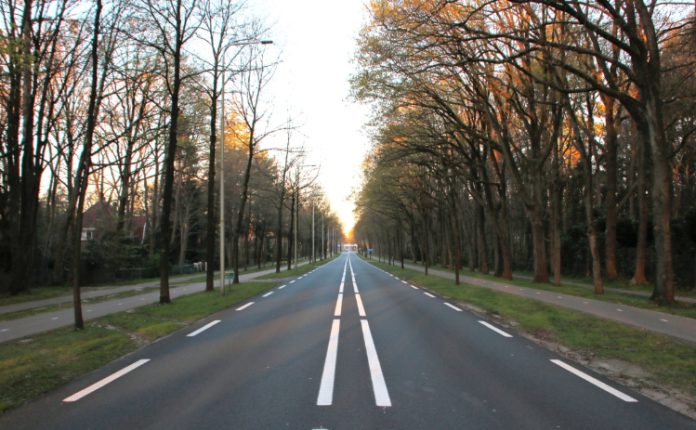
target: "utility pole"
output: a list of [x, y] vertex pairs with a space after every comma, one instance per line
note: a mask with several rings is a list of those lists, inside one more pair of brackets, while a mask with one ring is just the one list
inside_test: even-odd
[[312, 201], [312, 251], [312, 262], [313, 264], [316, 260], [315, 251], [315, 203], [313, 198]]
[[297, 267], [298, 259], [298, 234], [297, 230], [298, 228], [299, 206], [299, 187], [298, 185], [296, 191], [297, 195], [295, 201], [295, 209], [296, 213], [295, 218], [294, 234], [295, 238], [294, 243], [294, 258], [295, 264]]
[[220, 234], [220, 290], [222, 295], [224, 295], [225, 265], [224, 259], [225, 257], [224, 240], [225, 242], [224, 195], [224, 157], [225, 135], [225, 72], [224, 53], [223, 56], [223, 68], [221, 72], [222, 81], [221, 96], [221, 114], [220, 123], [221, 134], [220, 169], [220, 220], [219, 224]]

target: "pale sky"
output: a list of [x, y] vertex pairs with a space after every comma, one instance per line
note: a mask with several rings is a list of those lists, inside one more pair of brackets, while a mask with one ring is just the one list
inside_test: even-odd
[[253, 15], [262, 18], [271, 28], [269, 36], [275, 43], [267, 48], [279, 54], [282, 61], [267, 91], [274, 101], [274, 117], [280, 121], [289, 113], [300, 127], [294, 138], [296, 144], [303, 144], [310, 153], [308, 164], [321, 164], [319, 179], [335, 212], [339, 215], [345, 229], [351, 229], [354, 223], [353, 212], [354, 205], [349, 195], [360, 185], [362, 160], [368, 147], [368, 141], [364, 126], [368, 117], [369, 108], [350, 102], [349, 78], [354, 69], [353, 58], [356, 48], [356, 39], [362, 25], [367, 19], [367, 12], [363, 0], [324, 1], [320, 0], [255, 0], [248, 3]]

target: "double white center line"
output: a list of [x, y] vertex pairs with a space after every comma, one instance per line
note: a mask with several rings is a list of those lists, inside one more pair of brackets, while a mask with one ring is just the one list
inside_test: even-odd
[[[358, 310], [361, 320], [361, 326], [376, 405], [380, 407], [391, 407], [392, 405], [376, 349], [357, 284], [350, 257], [348, 257], [344, 269], [335, 310], [334, 317], [341, 317], [341, 312], [346, 271], [346, 264], [350, 269], [351, 277]], [[330, 406], [333, 402], [333, 393], [337, 356], [338, 341], [340, 328], [340, 319], [336, 318], [332, 324], [328, 347], [317, 401], [317, 406]]]

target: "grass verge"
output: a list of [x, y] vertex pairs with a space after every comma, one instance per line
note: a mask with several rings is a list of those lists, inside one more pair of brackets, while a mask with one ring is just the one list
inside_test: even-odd
[[419, 272], [379, 263], [371, 263], [400, 277], [448, 298], [468, 304], [469, 309], [485, 313], [501, 320], [505, 324], [549, 346], [561, 346], [554, 349], [601, 372], [616, 378], [648, 395], [651, 391], [689, 397], [676, 399], [685, 402], [692, 415], [696, 410], [696, 345], [610, 321], [536, 301], [466, 284], [456, 286], [451, 280], [425, 275]]
[[[591, 286], [585, 287], [567, 284], [556, 286], [546, 283], [538, 283], [531, 280], [517, 278], [517, 279], [510, 280], [499, 278], [489, 275], [462, 270], [461, 275], [481, 279], [524, 287], [581, 297], [651, 310], [668, 314], [691, 318], [696, 318], [696, 304], [685, 302], [678, 302], [673, 305], [659, 305], [644, 297], [619, 292], [607, 291], [601, 295], [595, 294], [591, 288]], [[454, 271], [445, 268], [438, 267], [434, 270], [444, 271], [450, 273]], [[605, 287], [614, 287], [618, 288], [617, 284], [606, 284]], [[641, 291], [637, 288], [633, 288], [633, 291]], [[384, 265], [388, 267], [392, 268], [397, 266]]]
[[161, 337], [171, 333], [206, 316], [230, 307], [274, 287], [272, 283], [249, 282], [235, 286], [223, 296], [218, 292], [192, 294], [177, 298], [169, 305], [154, 304], [110, 315], [88, 322], [84, 331], [75, 331], [70, 328], [60, 329], [27, 338], [0, 344], [0, 414], [35, 398], [83, 374], [98, 368]]

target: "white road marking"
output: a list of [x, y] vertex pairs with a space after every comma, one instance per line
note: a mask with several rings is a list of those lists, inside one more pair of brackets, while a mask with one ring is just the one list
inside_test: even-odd
[[268, 292], [263, 295], [262, 294], [262, 298], [266, 298], [273, 294], [274, 292], [275, 291], [270, 291]]
[[589, 305], [589, 302], [585, 301], [582, 303], [585, 305]]
[[288, 283], [291, 284], [292, 284], [296, 282], [296, 280], [292, 280]]
[[256, 302], [250, 302], [236, 309], [236, 311], [242, 311], [253, 305]]
[[366, 317], [366, 315], [361, 297], [359, 293], [356, 293], [355, 296], [360, 317]]
[[419, 288], [413, 285], [410, 285], [411, 288], [418, 290]]
[[141, 359], [130, 365], [97, 382], [82, 390], [64, 399], [63, 402], [75, 402], [114, 381], [150, 361], [150, 359]]
[[287, 286], [288, 285], [282, 285], [280, 286], [276, 289], [281, 290]]
[[328, 406], [332, 405], [337, 355], [337, 350], [339, 337], [340, 323], [340, 319], [334, 319], [332, 325], [321, 381], [317, 401], [317, 406]]
[[669, 321], [665, 319], [660, 319], [661, 322], [666, 323]]
[[52, 317], [51, 320], [54, 321], [59, 319], [59, 317]]
[[436, 296], [428, 292], [424, 292], [423, 294], [431, 298], [435, 298]]
[[409, 284], [404, 280], [400, 281], [404, 284]]
[[342, 305], [343, 297], [343, 293], [339, 293], [338, 295], [337, 302], [335, 308], [334, 316], [338, 317], [341, 316]]
[[550, 361], [571, 373], [579, 377], [625, 402], [635, 403], [639, 401], [634, 398], [618, 390], [573, 367], [560, 360], [552, 359]]
[[458, 307], [446, 302], [444, 302], [444, 305], [448, 306], [450, 308], [455, 310], [459, 312], [463, 312], [461, 311], [463, 310]]
[[213, 326], [221, 322], [221, 320], [215, 320], [202, 327], [195, 331], [188, 334], [187, 337], [194, 337], [199, 334]]
[[390, 398], [373, 339], [370, 330], [368, 320], [361, 320], [361, 324], [366, 350], [372, 383], [376, 406], [383, 407], [390, 407], [392, 406]]
[[0, 328], [0, 332], [7, 332], [11, 329], [5, 328], [1, 329]]
[[479, 319], [479, 323], [494, 331], [504, 337], [508, 338], [512, 338], [513, 336], [506, 332], [484, 321], [480, 320]]

